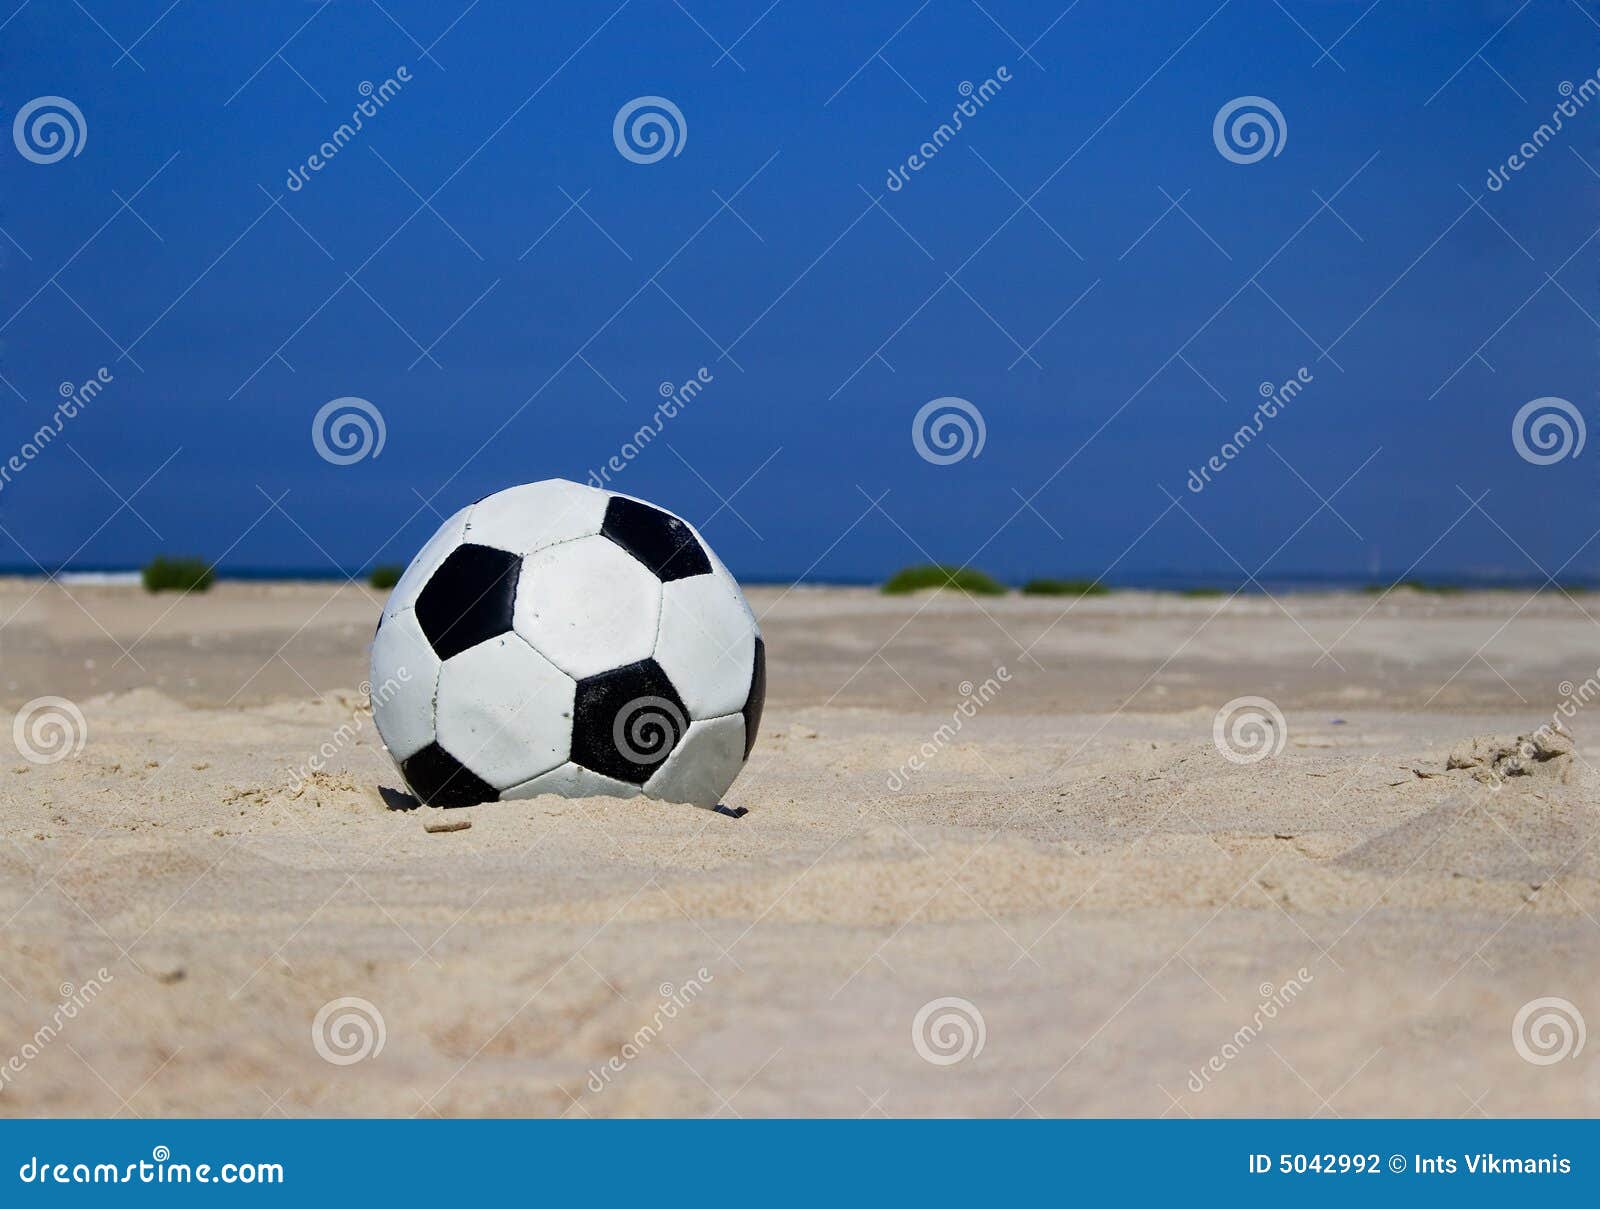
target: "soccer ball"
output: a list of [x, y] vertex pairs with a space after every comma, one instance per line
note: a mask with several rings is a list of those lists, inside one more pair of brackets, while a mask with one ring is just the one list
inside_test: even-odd
[[738, 775], [755, 741], [765, 696], [764, 647], [757, 624], [736, 581], [687, 522], [644, 501], [563, 480], [549, 480], [500, 491], [452, 515], [409, 564], [383, 610], [372, 648], [371, 697], [376, 727], [415, 797], [434, 806], [459, 806], [552, 793], [570, 797], [636, 795], [715, 808]]

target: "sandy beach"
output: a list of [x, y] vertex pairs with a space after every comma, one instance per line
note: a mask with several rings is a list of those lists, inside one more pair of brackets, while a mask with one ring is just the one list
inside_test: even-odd
[[[1200, 599], [1132, 592], [1087, 599], [886, 597], [866, 589], [751, 589], [768, 647], [769, 697], [759, 744], [727, 800], [744, 818], [642, 801], [539, 799], [447, 812], [470, 829], [427, 831], [442, 815], [407, 798], [364, 708], [367, 652], [382, 596], [358, 585], [221, 583], [204, 596], [148, 596], [137, 588], [0, 581], [0, 700], [5, 717], [49, 694], [82, 712], [84, 740], [58, 760], [34, 763], [10, 746], [0, 767], [0, 1115], [278, 1115], [1587, 1115], [1600, 1111], [1595, 1045], [1560, 1061], [1532, 1061], [1513, 1021], [1535, 999], [1565, 999], [1600, 1026], [1600, 890], [1594, 725], [1578, 710], [1573, 753], [1526, 760], [1518, 776], [1447, 764], [1474, 737], [1531, 733], [1597, 672], [1600, 596], [1516, 592], [1336, 594]], [[1242, 696], [1270, 700], [1287, 722], [1283, 749], [1250, 763], [1227, 759], [1212, 734], [1218, 709]]]

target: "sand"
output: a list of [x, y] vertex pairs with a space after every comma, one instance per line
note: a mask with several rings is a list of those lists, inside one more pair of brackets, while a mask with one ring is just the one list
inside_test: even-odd
[[[0, 771], [0, 1114], [245, 1115], [1585, 1115], [1600, 1111], [1599, 1044], [1551, 1063], [1512, 1027], [1525, 1003], [1557, 996], [1600, 1027], [1600, 877], [1592, 723], [1578, 710], [1574, 751], [1485, 784], [1485, 767], [1446, 767], [1473, 737], [1530, 733], [1600, 664], [1600, 598], [1526, 593], [1201, 599], [1134, 593], [1085, 600], [885, 598], [861, 589], [754, 589], [771, 659], [766, 723], [750, 764], [727, 798], [744, 818], [634, 801], [541, 799], [441, 813], [410, 802], [376, 736], [360, 689], [379, 596], [354, 584], [220, 585], [204, 597], [150, 597], [133, 588], [0, 581], [0, 722], [41, 694], [69, 698], [86, 720], [82, 750], [42, 765], [6, 749]], [[1218, 707], [1246, 694], [1273, 701], [1288, 723], [1283, 750], [1252, 764], [1225, 760], [1212, 739]]]

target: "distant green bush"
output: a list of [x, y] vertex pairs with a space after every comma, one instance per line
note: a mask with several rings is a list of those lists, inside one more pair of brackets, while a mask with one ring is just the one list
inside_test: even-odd
[[1108, 594], [1110, 590], [1105, 584], [1094, 580], [1070, 579], [1036, 578], [1026, 582], [1020, 590], [1025, 595], [1048, 596], [1096, 596]]
[[969, 568], [958, 568], [946, 565], [920, 565], [901, 569], [883, 584], [881, 590], [884, 594], [899, 595], [927, 589], [953, 587], [973, 595], [990, 596], [1005, 595], [1005, 586], [984, 572]]
[[174, 591], [191, 592], [202, 592], [208, 590], [215, 578], [213, 568], [203, 559], [191, 557], [173, 557], [162, 555], [151, 560], [142, 570], [142, 584], [148, 592]]
[[1186, 598], [1202, 599], [1207, 598], [1217, 598], [1225, 595], [1223, 589], [1215, 587], [1192, 587], [1181, 590], [1179, 595]]
[[369, 575], [369, 582], [371, 587], [378, 590], [389, 590], [395, 587], [404, 569], [397, 565], [380, 565], [372, 569]]
[[1369, 584], [1363, 589], [1366, 593], [1376, 595], [1396, 590], [1406, 589], [1422, 593], [1440, 595], [1459, 595], [1464, 589], [1457, 585], [1437, 583], [1414, 579], [1406, 579], [1387, 584]]

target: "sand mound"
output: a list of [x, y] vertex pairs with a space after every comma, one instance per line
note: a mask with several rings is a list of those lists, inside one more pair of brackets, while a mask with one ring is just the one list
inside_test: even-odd
[[1454, 747], [1447, 761], [1447, 770], [1467, 769], [1473, 778], [1488, 784], [1498, 784], [1513, 778], [1528, 777], [1569, 782], [1572, 778], [1574, 745], [1569, 733], [1558, 723], [1512, 739], [1498, 736], [1480, 736], [1466, 741]]
[[1600, 811], [1569, 793], [1532, 793], [1519, 787], [1492, 792], [1481, 790], [1466, 792], [1366, 842], [1342, 856], [1337, 863], [1355, 870], [1400, 875], [1448, 874], [1456, 877], [1523, 881], [1535, 886], [1555, 877], [1600, 877], [1600, 846], [1593, 843], [1600, 828]]

